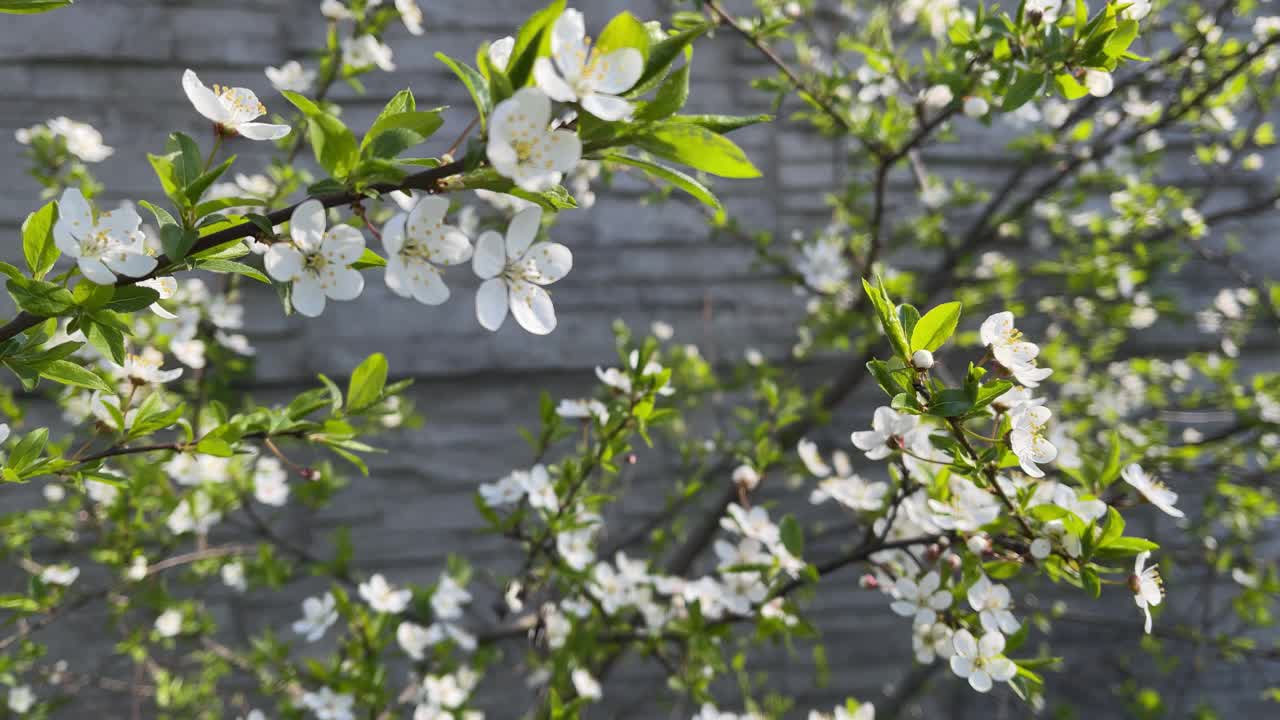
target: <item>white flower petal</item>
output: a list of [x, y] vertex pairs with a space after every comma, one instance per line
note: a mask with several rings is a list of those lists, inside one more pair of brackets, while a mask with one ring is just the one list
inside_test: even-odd
[[232, 115], [229, 109], [213, 91], [202, 83], [194, 71], [188, 69], [183, 73], [182, 84], [183, 88], [188, 98], [198, 112], [208, 119], [216, 123], [225, 123], [231, 120]]
[[404, 244], [407, 215], [398, 213], [385, 223], [381, 231], [381, 242], [384, 250], [388, 255], [388, 263], [392, 257], [399, 253]]
[[502, 272], [506, 264], [506, 253], [503, 237], [495, 231], [489, 230], [481, 234], [477, 241], [472, 261], [474, 272], [480, 277], [485, 279], [494, 278]]
[[536, 237], [539, 229], [542, 215], [542, 210], [540, 206], [534, 205], [518, 212], [511, 220], [506, 235], [506, 257], [508, 261], [514, 262], [522, 259], [526, 251]]
[[538, 335], [546, 335], [553, 331], [557, 324], [554, 307], [549, 293], [540, 286], [519, 280], [509, 282], [509, 298], [511, 313], [522, 327], [529, 332]]
[[597, 93], [593, 93], [581, 98], [582, 107], [596, 117], [608, 121], [620, 121], [629, 119], [634, 109], [630, 102], [616, 96]]
[[631, 89], [642, 76], [644, 68], [644, 58], [640, 51], [634, 48], [628, 47], [615, 50], [594, 60], [601, 71], [595, 86], [597, 92], [612, 95], [618, 95]]
[[347, 225], [338, 225], [328, 231], [323, 238], [321, 246], [321, 253], [331, 262], [346, 266], [353, 264], [360, 258], [365, 249], [365, 239], [362, 233], [354, 227]]
[[283, 282], [292, 282], [299, 274], [303, 266], [303, 256], [297, 249], [290, 245], [283, 243], [273, 243], [264, 256], [264, 265], [269, 275], [276, 280]]
[[364, 279], [360, 272], [351, 268], [341, 268], [334, 273], [324, 293], [330, 298], [342, 301], [353, 300], [361, 294], [364, 288]]
[[502, 326], [508, 311], [508, 294], [506, 284], [501, 278], [491, 278], [482, 283], [477, 291], [476, 300], [477, 319], [484, 328], [491, 331], [496, 331]]
[[116, 280], [115, 276], [103, 261], [97, 258], [80, 258], [78, 261], [79, 268], [84, 276], [93, 283], [101, 285], [108, 285], [113, 284]]
[[317, 317], [322, 314], [326, 303], [324, 289], [314, 277], [308, 274], [304, 274], [292, 284], [291, 299], [294, 309], [304, 315], [311, 317]]
[[561, 102], [573, 102], [577, 100], [577, 95], [573, 89], [559, 74], [553, 65], [551, 60], [545, 57], [536, 58], [533, 70], [536, 86], [552, 99]]
[[236, 130], [241, 136], [251, 140], [267, 141], [280, 139], [288, 135], [292, 129], [287, 125], [252, 122], [246, 122], [235, 126]]
[[296, 244], [305, 251], [314, 251], [318, 249], [323, 241], [327, 220], [324, 206], [318, 200], [310, 199], [298, 205], [291, 215], [290, 224], [290, 234]]

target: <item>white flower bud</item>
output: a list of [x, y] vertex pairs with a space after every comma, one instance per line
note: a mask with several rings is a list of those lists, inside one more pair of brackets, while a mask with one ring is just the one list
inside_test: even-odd
[[1030, 550], [1032, 557], [1038, 560], [1043, 560], [1051, 555], [1052, 547], [1050, 541], [1044, 538], [1038, 538], [1031, 543]]
[[911, 359], [913, 366], [919, 370], [929, 370], [934, 364], [934, 356], [929, 350], [921, 349], [914, 352]]
[[922, 93], [922, 99], [926, 107], [936, 110], [944, 108], [952, 102], [954, 97], [951, 88], [945, 85], [938, 84], [929, 88]]
[[987, 536], [983, 534], [976, 534], [971, 536], [966, 540], [966, 544], [970, 552], [978, 556], [984, 555], [990, 548], [990, 542]]
[[750, 466], [745, 464], [739, 466], [733, 471], [732, 478], [734, 483], [742, 487], [748, 491], [754, 490], [758, 485], [760, 481], [760, 477], [757, 471]]
[[1110, 94], [1114, 87], [1114, 81], [1110, 73], [1104, 70], [1093, 69], [1089, 69], [1085, 71], [1084, 84], [1091, 95], [1101, 98]]
[[978, 97], [965, 97], [963, 108], [964, 114], [972, 118], [980, 118], [986, 116], [989, 111], [989, 104], [985, 99]]

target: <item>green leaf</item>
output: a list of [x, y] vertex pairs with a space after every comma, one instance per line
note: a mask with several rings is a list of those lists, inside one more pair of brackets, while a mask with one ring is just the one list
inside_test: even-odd
[[563, 11], [566, 4], [565, 0], [556, 0], [548, 6], [530, 16], [515, 37], [515, 41], [506, 71], [513, 88], [523, 87], [529, 80], [536, 57], [549, 47], [550, 27]]
[[377, 158], [393, 158], [409, 148], [420, 144], [433, 135], [444, 123], [439, 111], [407, 111], [378, 118], [363, 139], [360, 149], [363, 156]]
[[1080, 83], [1073, 75], [1068, 72], [1064, 72], [1055, 77], [1055, 82], [1060, 92], [1069, 100], [1076, 100], [1088, 94], [1087, 88]]
[[786, 515], [782, 520], [780, 524], [780, 529], [781, 539], [785, 548], [793, 555], [798, 558], [802, 556], [804, 544], [804, 538], [803, 531], [798, 521], [791, 515]]
[[53, 266], [60, 255], [53, 238], [53, 228], [58, 216], [58, 209], [55, 201], [50, 201], [37, 211], [28, 215], [22, 226], [23, 248], [24, 256], [33, 276], [37, 279], [42, 279]]
[[159, 299], [159, 293], [154, 289], [134, 285], [116, 287], [113, 294], [103, 307], [114, 312], [126, 313], [133, 312], [147, 308]]
[[13, 278], [6, 282], [7, 288], [20, 308], [35, 315], [46, 316], [56, 316], [69, 310], [75, 303], [74, 298], [70, 291], [60, 285], [44, 281]]
[[71, 5], [74, 0], [0, 0], [0, 13], [19, 14], [29, 14], [42, 13]]
[[1104, 47], [1104, 52], [1109, 56], [1114, 58], [1123, 56], [1137, 37], [1139, 30], [1139, 22], [1135, 20], [1122, 20], [1118, 25], [1117, 29], [1108, 39]]
[[632, 13], [625, 11], [613, 17], [601, 32], [596, 43], [594, 52], [607, 53], [624, 48], [635, 48], [647, 60], [650, 48], [650, 39], [649, 34], [642, 22], [635, 17]]
[[705, 186], [687, 174], [640, 158], [617, 154], [606, 155], [606, 160], [632, 166], [637, 168], [652, 176], [670, 184], [682, 190], [709, 207], [716, 209], [718, 217], [723, 215], [723, 208], [717, 197]]
[[1116, 553], [1134, 555], [1141, 552], [1148, 552], [1153, 551], [1159, 548], [1158, 544], [1142, 538], [1132, 537], [1120, 537], [1112, 540], [1103, 548], [1098, 549], [1105, 550], [1111, 553]]
[[936, 393], [928, 409], [929, 414], [944, 417], [959, 417], [969, 411], [973, 406], [973, 402], [964, 390], [952, 388]]
[[935, 307], [930, 310], [920, 319], [911, 332], [910, 349], [915, 350], [924, 349], [932, 352], [938, 349], [949, 339], [956, 329], [961, 314], [962, 306], [961, 302], [949, 302]]
[[912, 353], [903, 328], [893, 305], [884, 290], [882, 283], [878, 286], [872, 286], [867, 280], [863, 279], [862, 284], [880, 319], [883, 328], [896, 354], [905, 362], [909, 362]]
[[197, 144], [191, 137], [179, 132], [170, 135], [166, 147], [172, 160], [173, 176], [175, 181], [183, 188], [187, 188], [199, 178], [204, 172], [204, 160]]
[[683, 51], [710, 28], [711, 24], [704, 24], [688, 29], [652, 45], [642, 74], [632, 91], [632, 94], [643, 93], [658, 81], [680, 54]]
[[1035, 71], [1021, 71], [1016, 79], [1006, 92], [1002, 106], [1002, 111], [1009, 112], [1015, 110], [1026, 104], [1038, 94], [1044, 83], [1044, 73]]
[[197, 240], [197, 234], [195, 230], [185, 229], [176, 224], [163, 225], [160, 229], [161, 246], [168, 259], [175, 262], [183, 260]]
[[1107, 511], [1107, 520], [1103, 533], [1097, 543], [1098, 547], [1105, 547], [1122, 536], [1125, 528], [1126, 523], [1121, 515], [1114, 507], [1108, 506]]
[[104, 380], [94, 373], [75, 363], [65, 360], [55, 360], [39, 370], [39, 374], [45, 378], [66, 385], [71, 385], [106, 392], [112, 392], [112, 388]]
[[668, 118], [668, 122], [682, 122], [698, 125], [718, 134], [725, 134], [741, 128], [763, 123], [773, 122], [774, 116], [766, 114], [747, 116], [742, 116], [711, 114], [695, 114], [693, 115], [678, 115]]
[[366, 248], [361, 255], [351, 267], [357, 270], [371, 268], [384, 267], [387, 265], [387, 261], [373, 250]]
[[198, 442], [195, 449], [199, 453], [220, 457], [230, 457], [234, 455], [234, 449], [227, 441], [220, 438], [212, 437], [205, 437]]
[[897, 372], [886, 362], [878, 360], [871, 360], [866, 365], [869, 371], [876, 380], [879, 386], [889, 395], [896, 398], [899, 394], [908, 394], [914, 392], [905, 373], [901, 371]]
[[659, 88], [653, 100], [641, 107], [635, 116], [635, 121], [652, 121], [661, 120], [673, 115], [681, 109], [687, 100], [689, 93], [690, 64], [686, 63], [677, 70], [669, 75]]
[[[903, 328], [904, 333], [907, 337], [911, 337], [915, 328], [919, 322], [920, 318], [920, 314], [917, 308], [909, 304], [900, 304], [897, 309], [899, 320]], [[913, 342], [912, 347], [915, 349]]]
[[350, 379], [347, 392], [347, 408], [348, 412], [358, 411], [371, 405], [377, 401], [381, 394], [386, 382], [388, 371], [388, 366], [385, 356], [380, 353], [375, 353], [364, 360], [354, 371]]
[[185, 187], [185, 196], [189, 205], [195, 205], [203, 194], [234, 162], [237, 156], [232, 155], [214, 168], [200, 175]]
[[333, 178], [343, 178], [357, 165], [359, 152], [354, 135], [337, 117], [325, 113], [307, 117], [308, 135], [317, 161]]
[[234, 261], [214, 258], [216, 259], [202, 259], [195, 261], [194, 268], [215, 272], [239, 274], [269, 285], [271, 280], [258, 270], [248, 265]]
[[451, 69], [467, 89], [475, 105], [479, 115], [482, 129], [487, 126], [487, 119], [492, 110], [490, 103], [491, 98], [487, 81], [480, 72], [463, 62], [455, 60], [441, 52], [436, 52], [435, 57]]
[[298, 93], [290, 91], [281, 91], [281, 94], [300, 111], [305, 115], [309, 117], [314, 115], [323, 114], [323, 110], [311, 100]]
[[733, 141], [698, 125], [681, 122], [666, 122], [654, 126], [633, 140], [634, 144], [656, 155], [720, 177], [733, 178], [754, 178], [760, 176], [760, 171], [754, 166], [746, 155]]
[[111, 325], [94, 321], [92, 316], [81, 318], [81, 327], [89, 343], [105, 356], [109, 357], [118, 365], [124, 365], [124, 336], [122, 331]]

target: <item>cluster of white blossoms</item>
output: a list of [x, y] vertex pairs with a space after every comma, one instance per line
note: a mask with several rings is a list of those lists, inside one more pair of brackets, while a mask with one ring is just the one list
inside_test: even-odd
[[[582, 13], [568, 8], [555, 20], [550, 33], [550, 58], [540, 56], [534, 64], [535, 86], [520, 89], [510, 98], [498, 104], [490, 117], [487, 156], [493, 168], [525, 190], [535, 192], [550, 189], [578, 165], [582, 152], [581, 142], [575, 131], [555, 127], [552, 123], [551, 100], [575, 104], [596, 117], [608, 121], [628, 121], [634, 110], [634, 104], [620, 96], [635, 85], [643, 73], [644, 59], [636, 48], [620, 48], [604, 53], [593, 47], [586, 33]], [[490, 60], [501, 69], [506, 67], [514, 40], [504, 37], [489, 47]]]
[[67, 152], [84, 162], [96, 163], [104, 160], [114, 154], [114, 148], [105, 144], [102, 134], [90, 124], [72, 120], [64, 116], [59, 116], [41, 124], [15, 131], [15, 138], [21, 145], [30, 145], [34, 139], [44, 133], [60, 139], [65, 143]]
[[475, 650], [477, 640], [459, 622], [472, 598], [471, 593], [451, 576], [442, 575], [430, 599], [433, 623], [426, 627], [408, 620], [403, 620], [397, 627], [396, 638], [401, 649], [414, 660], [424, 660], [426, 649], [450, 638], [460, 648], [467, 651]]

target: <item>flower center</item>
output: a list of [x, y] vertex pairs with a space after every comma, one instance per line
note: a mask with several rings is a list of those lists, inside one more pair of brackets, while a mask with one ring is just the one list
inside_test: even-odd
[[95, 229], [81, 241], [81, 255], [87, 257], [99, 257], [105, 254], [113, 243], [112, 239], [108, 231], [99, 229]]
[[312, 253], [304, 256], [303, 269], [317, 275], [323, 272], [326, 268], [328, 264], [327, 258], [321, 253]]

